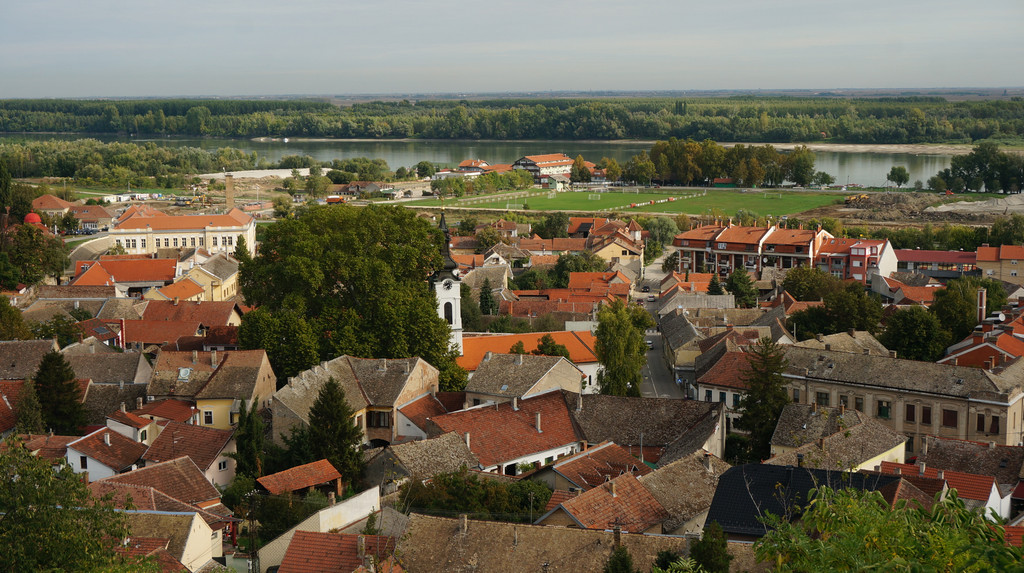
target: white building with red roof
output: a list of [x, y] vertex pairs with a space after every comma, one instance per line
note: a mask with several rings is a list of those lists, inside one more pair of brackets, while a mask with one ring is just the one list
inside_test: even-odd
[[533, 174], [534, 178], [539, 181], [542, 177], [556, 175], [562, 175], [569, 176], [574, 160], [563, 153], [525, 156], [517, 160], [512, 164], [514, 169], [524, 169]]
[[225, 214], [209, 214], [174, 216], [139, 213], [120, 217], [110, 231], [111, 238], [130, 254], [142, 254], [155, 253], [160, 249], [204, 248], [211, 253], [232, 253], [240, 235], [244, 237], [251, 254], [255, 254], [255, 219], [237, 208]]
[[822, 241], [815, 260], [816, 267], [842, 280], [855, 280], [868, 285], [873, 275], [880, 275], [885, 278], [897, 270], [898, 260], [889, 240], [858, 239], [830, 237]]
[[774, 227], [748, 227], [729, 225], [703, 226], [680, 233], [674, 238], [673, 245], [680, 248], [680, 272], [687, 270], [699, 271], [704, 267], [709, 272], [718, 272], [720, 276], [725, 276], [742, 267], [751, 273], [759, 273], [763, 267], [775, 267], [785, 269], [810, 265], [815, 262], [822, 245], [834, 236], [821, 229], [791, 229]]

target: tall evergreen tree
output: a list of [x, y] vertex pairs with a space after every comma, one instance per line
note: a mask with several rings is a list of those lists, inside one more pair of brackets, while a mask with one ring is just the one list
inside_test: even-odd
[[536, 355], [551, 356], [561, 356], [566, 358], [570, 358], [570, 353], [566, 346], [556, 342], [551, 334], [545, 334], [539, 341], [536, 349], [531, 353]]
[[704, 528], [701, 538], [692, 544], [690, 551], [690, 557], [705, 571], [709, 573], [728, 573], [730, 563], [733, 557], [728, 551], [727, 541], [724, 533], [717, 521], [713, 521]]
[[350, 483], [358, 480], [363, 468], [362, 452], [360, 448], [363, 438], [361, 430], [354, 423], [352, 410], [346, 400], [344, 391], [336, 380], [331, 376], [321, 389], [309, 413], [309, 440], [317, 459], [328, 459], [342, 475], [344, 480]]
[[35, 377], [36, 390], [39, 397], [43, 421], [46, 427], [61, 435], [78, 435], [81, 427], [85, 425], [86, 418], [81, 391], [76, 380], [75, 372], [60, 352], [52, 351], [44, 355]]
[[631, 555], [624, 546], [619, 546], [614, 550], [607, 563], [604, 569], [604, 573], [636, 573]]
[[41, 433], [46, 432], [41, 413], [41, 407], [33, 380], [26, 380], [19, 394], [17, 405], [15, 409], [16, 417], [16, 432], [24, 434]]
[[610, 304], [602, 305], [598, 312], [598, 324], [595, 349], [598, 358], [603, 367], [598, 373], [598, 381], [602, 394], [625, 396], [640, 396], [640, 384], [642, 380], [642, 368], [646, 361], [647, 347], [644, 338], [644, 331], [655, 325], [648, 311], [638, 305], [627, 305], [619, 299]]
[[721, 295], [726, 294], [718, 278], [718, 274], [714, 273], [709, 283], [708, 290], [708, 295]]
[[236, 452], [230, 455], [236, 462], [236, 475], [243, 475], [254, 479], [263, 476], [264, 430], [264, 425], [262, 417], [257, 411], [258, 402], [253, 402], [248, 409], [243, 399], [241, 405], [237, 428], [235, 433], [236, 445]]
[[757, 292], [748, 273], [744, 268], [740, 267], [733, 271], [729, 276], [727, 280], [726, 288], [730, 293], [734, 295], [736, 304], [744, 308], [751, 308], [757, 305]]
[[493, 295], [491, 282], [489, 278], [485, 278], [480, 290], [479, 299], [479, 304], [481, 313], [487, 315], [493, 315], [497, 313], [498, 309], [498, 304]]
[[783, 347], [766, 336], [750, 348], [748, 358], [748, 369], [740, 376], [749, 388], [740, 401], [741, 416], [737, 421], [737, 427], [750, 432], [750, 446], [752, 459], [757, 460], [767, 459], [770, 454], [770, 441], [780, 414], [789, 400], [784, 387], [785, 381], [782, 376], [788, 364]]

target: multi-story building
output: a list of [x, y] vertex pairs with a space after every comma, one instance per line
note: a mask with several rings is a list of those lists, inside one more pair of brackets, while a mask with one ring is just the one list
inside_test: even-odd
[[552, 175], [569, 175], [571, 171], [574, 160], [563, 153], [541, 155], [525, 156], [515, 161], [512, 165], [513, 169], [524, 169], [533, 174], [535, 181], [540, 181], [541, 177]]
[[816, 255], [825, 241], [833, 238], [831, 234], [820, 229], [788, 229], [774, 227], [743, 227], [730, 225], [724, 226], [704, 226], [684, 232], [676, 236], [673, 244], [680, 248], [681, 269], [699, 271], [704, 267], [710, 272], [717, 271], [722, 277], [739, 268], [745, 268], [748, 272], [756, 273], [765, 267], [791, 268], [811, 265], [816, 259]]
[[871, 277], [877, 274], [886, 277], [897, 270], [897, 258], [889, 240], [852, 239], [831, 237], [822, 242], [815, 259], [817, 268], [843, 280], [856, 280], [864, 284], [870, 284]]
[[1012, 245], [1004, 245], [997, 247], [991, 247], [987, 245], [979, 246], [976, 253], [976, 265], [981, 271], [983, 278], [992, 278], [1018, 285], [1024, 285], [1024, 273], [1022, 269], [1024, 265], [1024, 246]]
[[977, 263], [977, 253], [968, 251], [947, 251], [912, 249], [896, 249], [897, 272], [915, 272], [944, 282], [965, 275], [975, 275], [979, 274]]
[[111, 238], [130, 254], [150, 254], [166, 248], [203, 248], [211, 253], [233, 253], [239, 236], [244, 237], [251, 254], [255, 254], [255, 220], [249, 215], [238, 209], [233, 209], [226, 214], [218, 215], [154, 216], [139, 214], [117, 220], [110, 232]]

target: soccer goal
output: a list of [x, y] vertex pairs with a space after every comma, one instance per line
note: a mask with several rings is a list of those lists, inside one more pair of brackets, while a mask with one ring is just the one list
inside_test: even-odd
[[588, 200], [600, 200], [601, 198], [601, 194], [599, 193], [592, 193], [588, 195]]
[[506, 210], [522, 210], [523, 206], [523, 203], [507, 202], [506, 205]]
[[558, 192], [549, 192], [547, 195], [547, 199], [553, 199], [556, 197], [557, 193]]

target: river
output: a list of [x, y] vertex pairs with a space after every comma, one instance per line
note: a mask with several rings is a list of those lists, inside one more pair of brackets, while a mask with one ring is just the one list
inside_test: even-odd
[[[140, 143], [149, 141], [173, 147], [190, 146], [211, 150], [223, 147], [236, 147], [275, 163], [286, 155], [309, 155], [321, 161], [359, 157], [383, 158], [393, 170], [402, 165], [409, 167], [425, 160], [438, 164], [454, 166], [465, 159], [482, 159], [490, 163], [510, 163], [525, 155], [563, 152], [572, 157], [581, 154], [588, 160], [596, 162], [603, 157], [613, 158], [622, 163], [642, 150], [650, 151], [650, 144], [645, 142], [503, 141], [349, 140], [260, 140], [213, 138], [118, 138], [100, 137], [104, 141], [132, 141]], [[925, 182], [939, 171], [950, 166], [951, 155], [896, 152], [848, 152], [816, 151], [816, 170], [832, 174], [839, 184], [855, 183], [867, 186], [883, 186], [888, 172], [893, 166], [902, 165], [908, 169], [911, 184], [917, 180]], [[27, 136], [31, 139], [77, 138], [73, 136]]]

